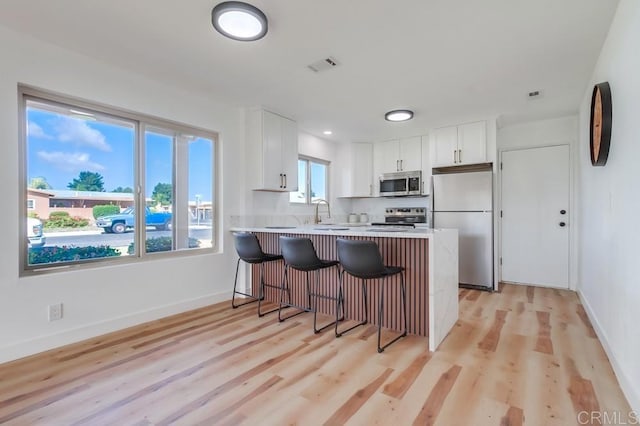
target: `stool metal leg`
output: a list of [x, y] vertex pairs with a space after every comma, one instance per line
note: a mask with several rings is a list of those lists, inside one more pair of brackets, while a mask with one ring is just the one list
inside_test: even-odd
[[363, 302], [363, 307], [365, 315], [365, 318], [363, 324], [366, 324], [368, 321], [368, 296], [367, 291], [366, 282], [363, 278], [361, 281], [362, 286]]
[[[299, 306], [293, 304], [291, 300], [288, 277], [289, 265], [285, 264], [283, 278], [280, 295], [280, 301], [278, 309], [278, 319], [280, 323], [290, 318], [301, 314], [307, 312], [311, 311], [310, 307], [306, 308]], [[285, 308], [289, 307], [293, 307], [301, 309], [301, 310], [297, 312], [286, 317], [282, 317], [282, 310], [283, 306]], [[289, 296], [289, 303], [284, 304], [283, 298], [283, 294], [286, 289]], [[307, 287], [308, 289], [308, 282]]]
[[262, 302], [265, 298], [264, 291], [265, 291], [264, 270], [264, 261], [260, 268], [260, 278], [258, 306], [258, 317], [262, 317], [267, 314], [272, 313], [278, 310], [278, 308], [274, 308], [266, 312], [262, 312], [261, 307], [262, 309]]
[[401, 286], [402, 296], [404, 323], [404, 336], [408, 335], [407, 334], [408, 326], [407, 318], [406, 297], [406, 286], [404, 280], [404, 273], [401, 273], [400, 277], [401, 279]]
[[306, 274], [306, 282], [307, 302], [307, 309], [311, 310], [312, 298], [311, 293], [310, 282], [309, 271], [306, 271], [305, 276]]
[[[346, 329], [340, 332], [338, 332], [337, 322], [336, 324], [335, 333], [337, 338], [340, 337], [347, 332], [352, 330], [356, 328], [368, 324], [368, 312], [367, 301], [368, 297], [367, 293], [366, 284], [364, 279], [362, 279], [361, 282], [362, 289], [362, 293], [363, 307], [365, 315], [365, 319], [361, 322]], [[342, 284], [344, 272], [343, 270], [341, 274], [340, 285], [340, 290], [342, 294]], [[343, 316], [344, 314], [344, 306], [343, 308]]]
[[339, 313], [339, 308], [338, 304], [340, 299], [340, 292], [336, 297], [336, 320], [317, 329], [317, 318], [318, 302], [318, 298], [332, 299], [332, 296], [320, 295], [318, 292], [319, 280], [320, 282], [319, 270], [317, 270], [315, 275], [316, 275], [315, 283], [314, 296], [314, 305], [313, 309], [314, 315], [314, 321], [313, 325], [314, 329], [314, 333], [316, 334], [331, 326], [335, 325], [344, 318], [344, 311], [343, 314], [342, 319], [338, 319]]
[[334, 332], [337, 339], [342, 334], [338, 332], [338, 314], [340, 306], [342, 306], [343, 317], [344, 319], [344, 311], [343, 288], [343, 280], [344, 270], [338, 270], [338, 297], [336, 301], [336, 315], [335, 328]]
[[[232, 297], [232, 308], [235, 309], [242, 306], [258, 301], [260, 296], [258, 298], [252, 295], [243, 292], [237, 291], [237, 280], [238, 278], [239, 266], [241, 259], [238, 259], [236, 269], [233, 292]], [[253, 299], [239, 304], [235, 304], [235, 298], [236, 294], [243, 295]]]
[[406, 308], [406, 296], [404, 280], [404, 275], [401, 271], [400, 276], [401, 291], [402, 301], [403, 314], [405, 322], [404, 327], [404, 332], [387, 343], [383, 346], [380, 346], [381, 336], [382, 317], [383, 305], [383, 296], [384, 292], [382, 286], [379, 287], [382, 289], [380, 300], [379, 311], [378, 339], [378, 351], [379, 353], [383, 352], [386, 348], [401, 338], [405, 337], [407, 335]]

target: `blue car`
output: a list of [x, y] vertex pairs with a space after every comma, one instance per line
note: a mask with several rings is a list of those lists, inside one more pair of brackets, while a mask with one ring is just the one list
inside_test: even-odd
[[[118, 214], [110, 215], [97, 218], [96, 226], [103, 228], [105, 233], [113, 233], [120, 234], [130, 229], [133, 229], [135, 224], [134, 208], [128, 208]], [[152, 212], [147, 206], [145, 209], [145, 222], [146, 226], [152, 226], [159, 230], [166, 230], [171, 229], [172, 215], [170, 212]]]

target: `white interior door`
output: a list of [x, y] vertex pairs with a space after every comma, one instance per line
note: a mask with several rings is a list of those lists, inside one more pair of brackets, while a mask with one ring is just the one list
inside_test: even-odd
[[501, 187], [502, 197], [502, 281], [539, 285], [568, 289], [569, 250], [569, 149], [567, 145], [558, 146], [506, 151], [502, 153]]

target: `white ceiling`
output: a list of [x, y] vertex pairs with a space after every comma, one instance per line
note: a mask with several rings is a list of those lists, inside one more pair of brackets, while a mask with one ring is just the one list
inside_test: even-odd
[[[481, 118], [500, 117], [501, 122], [513, 122], [576, 112], [617, 6], [616, 0], [249, 0], [269, 17], [269, 32], [264, 39], [252, 43], [232, 41], [221, 36], [211, 26], [210, 13], [217, 0], [123, 0], [96, 1], [78, 0], [2, 0], [0, 24], [156, 79], [238, 106], [263, 106], [297, 120], [301, 129], [325, 138], [340, 141], [372, 141], [422, 134], [432, 127]], [[409, 107], [415, 111], [415, 119], [406, 123], [388, 123], [382, 118], [386, 110]], [[306, 66], [329, 55], [338, 59], [340, 66], [317, 75]], [[526, 99], [528, 91], [543, 90], [543, 98], [532, 101]], [[333, 129], [333, 137], [321, 136], [324, 129]]]

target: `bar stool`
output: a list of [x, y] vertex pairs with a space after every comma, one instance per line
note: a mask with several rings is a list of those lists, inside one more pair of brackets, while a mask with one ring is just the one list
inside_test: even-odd
[[407, 335], [406, 293], [404, 279], [404, 268], [384, 265], [377, 243], [370, 241], [350, 240], [338, 238], [337, 245], [338, 259], [343, 268], [339, 278], [339, 290], [337, 303], [344, 303], [343, 296], [344, 272], [361, 279], [362, 287], [363, 306], [365, 315], [365, 320], [339, 333], [337, 321], [335, 331], [336, 337], [340, 337], [345, 333], [357, 327], [367, 324], [368, 318], [366, 280], [375, 279], [382, 280], [382, 285], [387, 277], [400, 274], [400, 281], [404, 322], [404, 329], [403, 333], [381, 347], [381, 331], [383, 318], [384, 291], [381, 287], [379, 302], [378, 317], [378, 353], [383, 352], [388, 346]]
[[[265, 284], [264, 279], [264, 263], [283, 259], [282, 255], [266, 253], [262, 251], [258, 238], [253, 233], [234, 233], [235, 247], [239, 257], [237, 262], [232, 301], [232, 308], [237, 308], [258, 301], [258, 316], [261, 317], [269, 313], [275, 312], [279, 308], [275, 308], [266, 312], [261, 312], [261, 305], [264, 298], [264, 287], [271, 287], [279, 290], [280, 286], [271, 284]], [[259, 293], [257, 297], [237, 290], [237, 284], [239, 265], [241, 260], [250, 264], [260, 264], [260, 274]], [[236, 294], [245, 296], [253, 300], [236, 305], [235, 300]]]
[[[320, 270], [335, 266], [339, 274], [338, 266], [340, 262], [333, 260], [323, 260], [319, 259], [315, 250], [312, 242], [309, 238], [280, 236], [279, 240], [281, 251], [285, 261], [285, 265], [281, 289], [280, 301], [278, 318], [280, 322], [305, 312], [313, 312], [314, 316], [313, 325], [314, 333], [318, 333], [323, 330], [334, 325], [334, 321], [317, 329], [317, 312], [318, 298], [322, 298], [330, 300], [336, 301], [336, 308], [339, 308], [338, 298], [318, 293], [319, 275]], [[285, 291], [289, 292], [289, 283], [288, 278], [289, 268], [305, 272], [306, 276], [306, 286], [307, 306], [300, 306], [292, 303], [290, 298], [288, 303], [283, 302], [283, 295]], [[299, 309], [301, 311], [283, 318], [281, 312], [283, 307], [291, 307]], [[315, 271], [315, 289], [311, 289], [309, 273]], [[344, 311], [341, 319], [338, 318], [338, 312], [336, 311], [336, 323], [344, 318]], [[315, 299], [312, 307], [312, 297]]]

